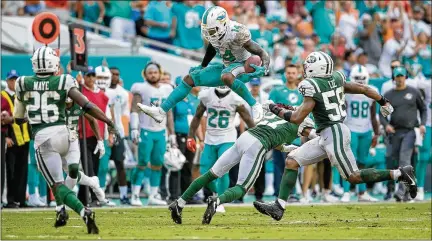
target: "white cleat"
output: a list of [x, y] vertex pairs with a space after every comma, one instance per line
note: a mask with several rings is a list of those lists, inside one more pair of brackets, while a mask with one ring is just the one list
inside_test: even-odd
[[307, 197], [301, 197], [299, 201], [301, 204], [307, 204], [311, 202], [311, 200]]
[[339, 200], [344, 203], [350, 202], [351, 198], [351, 196], [350, 192], [345, 192], [344, 194], [343, 192], [342, 198]]
[[344, 194], [344, 191], [340, 184], [335, 184], [337, 185], [333, 185], [333, 192], [338, 195], [341, 196]]
[[364, 192], [362, 195], [358, 195], [358, 201], [361, 202], [377, 202], [380, 200], [371, 196], [370, 195], [368, 192]]
[[49, 206], [50, 207], [56, 207], [57, 205], [56, 201], [50, 201]]
[[32, 194], [34, 195], [30, 195], [28, 200], [27, 205], [33, 207], [42, 207], [46, 206], [46, 204], [42, 202], [41, 201], [37, 196], [38, 195]]
[[100, 188], [99, 179], [97, 176], [94, 176], [90, 178], [92, 183], [91, 183], [90, 187], [95, 194], [97, 198], [101, 203], [105, 203], [106, 199], [105, 198], [105, 191]]
[[44, 204], [44, 206], [48, 206], [47, 201], [47, 197], [45, 196], [40, 197], [38, 198], [40, 202]]
[[142, 112], [143, 112], [154, 119], [156, 122], [160, 123], [165, 119], [166, 115], [166, 114], [162, 109], [161, 107], [151, 106], [144, 105], [140, 103], [137, 103], [137, 105]]
[[168, 205], [166, 201], [162, 199], [160, 195], [158, 194], [154, 195], [150, 195], [148, 199], [148, 205], [151, 206], [157, 206]]
[[117, 206], [116, 203], [113, 202], [108, 199], [106, 199], [102, 201], [99, 202], [104, 206], [112, 207]]
[[424, 196], [424, 189], [422, 188], [418, 188], [417, 195], [414, 200], [417, 201], [424, 201], [425, 197]]
[[226, 211], [223, 205], [219, 205], [218, 207], [217, 205], [216, 212], [221, 213], [226, 213]]
[[254, 123], [257, 123], [263, 119], [264, 115], [264, 111], [262, 105], [260, 103], [256, 102], [257, 103], [253, 106], [252, 107], [252, 115]]
[[132, 195], [131, 200], [131, 205], [134, 206], [141, 206], [143, 205], [141, 201], [139, 196], [137, 195]]
[[335, 203], [339, 202], [339, 199], [336, 197], [332, 195], [328, 192], [324, 193], [323, 193], [322, 197], [322, 201], [324, 202], [331, 203]]

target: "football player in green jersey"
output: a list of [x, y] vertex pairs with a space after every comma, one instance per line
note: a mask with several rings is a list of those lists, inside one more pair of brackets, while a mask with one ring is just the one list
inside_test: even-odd
[[[234, 166], [239, 164], [239, 171], [237, 183], [234, 187], [230, 188], [218, 197], [209, 197], [208, 202], [208, 206], [203, 217], [202, 224], [209, 224], [216, 211], [217, 206], [225, 203], [229, 203], [244, 196], [253, 185], [257, 178], [267, 152], [275, 148], [285, 152], [290, 148], [284, 144], [289, 144], [300, 135], [305, 136], [311, 139], [315, 137], [315, 133], [313, 130], [314, 124], [310, 117], [306, 119], [299, 125], [288, 122], [268, 111], [260, 122], [254, 127], [249, 129], [238, 138], [232, 147], [225, 151], [222, 155], [216, 162], [211, 169], [195, 180], [188, 188], [179, 199], [170, 204], [169, 208], [173, 221], [178, 224], [182, 224], [182, 212], [187, 200], [191, 199], [201, 188], [209, 184], [214, 180], [221, 177], [228, 172]], [[268, 103], [262, 106], [268, 106]]]
[[254, 202], [255, 209], [279, 221], [282, 217], [285, 209], [285, 203], [296, 181], [299, 167], [314, 164], [328, 157], [333, 165], [337, 167], [343, 178], [353, 184], [373, 182], [379, 182], [387, 180], [396, 180], [404, 182], [410, 192], [412, 198], [416, 197], [417, 189], [413, 167], [409, 165], [396, 170], [358, 169], [350, 144], [351, 138], [350, 130], [343, 122], [346, 116], [345, 93], [356, 94], [362, 94], [378, 102], [381, 106], [381, 112], [385, 117], [393, 112], [393, 108], [387, 99], [368, 86], [352, 82], [346, 82], [346, 77], [342, 72], [338, 71], [333, 72], [333, 61], [328, 54], [319, 51], [309, 54], [304, 63], [304, 79], [299, 85], [299, 91], [305, 97], [302, 105], [294, 111], [286, 110], [272, 104], [268, 106], [274, 114], [292, 123], [301, 123], [312, 112], [317, 126], [318, 137], [306, 143], [289, 154], [285, 163], [285, 169], [280, 186], [280, 190], [278, 198], [275, 202], [267, 203]]
[[[114, 124], [97, 106], [92, 103], [78, 90], [75, 79], [69, 75], [57, 75], [59, 68], [59, 58], [51, 47], [43, 46], [36, 50], [31, 58], [34, 76], [22, 76], [17, 79], [16, 84], [16, 94], [14, 116], [16, 122], [21, 123], [27, 119], [31, 125], [38, 167], [54, 194], [57, 204], [64, 204], [69, 207], [81, 216], [86, 224], [88, 233], [98, 234], [99, 230], [95, 222], [95, 213], [91, 210], [84, 207], [73, 192], [64, 183], [62, 166], [63, 160], [68, 160], [73, 153], [77, 151], [70, 147], [70, 136], [66, 124], [65, 110], [66, 102], [66, 98], [69, 97], [76, 103], [83, 108], [83, 111], [96, 118], [108, 124], [110, 132], [118, 136], [118, 132], [115, 128]], [[55, 227], [64, 226], [68, 218], [66, 213], [61, 210], [57, 210]], [[78, 175], [78, 168], [75, 170], [69, 170], [69, 174], [75, 179]]]

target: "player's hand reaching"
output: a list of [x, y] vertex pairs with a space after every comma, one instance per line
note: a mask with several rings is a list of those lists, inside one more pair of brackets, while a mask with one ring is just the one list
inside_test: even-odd
[[378, 101], [377, 101], [380, 105], [381, 106], [380, 109], [381, 114], [385, 117], [389, 116], [394, 110], [394, 109], [390, 103], [388, 99], [383, 96], [380, 97], [382, 98]]
[[194, 138], [188, 137], [187, 141], [187, 145], [186, 146], [188, 150], [194, 153], [196, 152], [196, 146], [197, 148], [196, 142]]
[[136, 144], [140, 142], [141, 142], [140, 134], [139, 130], [136, 129], [132, 129], [131, 132], [131, 137], [132, 141]]
[[99, 152], [99, 157], [100, 159], [103, 155], [104, 157], [105, 152], [105, 148], [103, 140], [98, 140], [97, 143], [96, 147], [93, 154], [95, 154]]
[[266, 68], [262, 66], [258, 66], [253, 64], [250, 64], [250, 65], [255, 71], [251, 73], [247, 73], [247, 75], [251, 78], [259, 77], [264, 76], [266, 72]]
[[200, 65], [193, 67], [190, 68], [189, 73], [191, 73], [197, 70], [199, 70], [203, 69], [202, 65], [200, 63]]

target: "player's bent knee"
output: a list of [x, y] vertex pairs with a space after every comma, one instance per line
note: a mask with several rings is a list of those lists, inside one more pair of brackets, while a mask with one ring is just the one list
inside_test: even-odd
[[153, 164], [150, 166], [151, 170], [157, 171], [162, 169], [162, 165], [153, 165]]
[[224, 82], [224, 84], [230, 87], [231, 87], [231, 86], [233, 83], [235, 79], [234, 75], [233, 75], [230, 73], [225, 73], [227, 74], [223, 74], [221, 77], [222, 82]]
[[360, 171], [358, 171], [351, 173], [351, 174], [346, 180], [352, 184], [357, 184], [362, 183], [362, 180], [360, 175]]
[[136, 167], [141, 170], [146, 170], [144, 169], [148, 166], [146, 165], [137, 165]]
[[196, 86], [195, 85], [193, 80], [191, 76], [189, 74], [185, 76], [183, 80], [186, 84], [192, 87]]
[[294, 169], [294, 170], [298, 169], [299, 165], [295, 160], [291, 158], [287, 158], [285, 161], [285, 167], [288, 169]]
[[72, 179], [76, 179], [78, 177], [79, 169], [79, 164], [72, 164], [68, 166], [69, 175]]

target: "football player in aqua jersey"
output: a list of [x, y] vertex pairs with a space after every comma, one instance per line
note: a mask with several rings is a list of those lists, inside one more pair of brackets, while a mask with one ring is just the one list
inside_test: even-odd
[[[187, 147], [192, 153], [196, 151], [195, 133], [200, 124], [201, 117], [207, 112], [207, 121], [205, 137], [204, 143], [204, 149], [201, 155], [200, 164], [200, 174], [206, 173], [222, 155], [226, 151], [233, 145], [237, 138], [237, 131], [235, 127], [234, 120], [237, 112], [250, 128], [255, 125], [249, 113], [244, 104], [244, 101], [227, 87], [223, 87], [211, 88], [203, 90], [199, 94], [200, 103], [197, 108], [196, 113], [190, 125], [187, 143]], [[222, 194], [230, 185], [229, 175], [225, 174], [216, 181], [210, 183], [207, 187], [214, 193]], [[218, 212], [225, 212], [224, 208], [221, 204], [218, 208]]]
[[[347, 116], [344, 122], [351, 132], [351, 147], [354, 157], [357, 162], [359, 168], [363, 169], [373, 166], [368, 163], [373, 159], [369, 157], [369, 150], [377, 145], [377, 141], [379, 136], [379, 124], [378, 119], [376, 116], [376, 102], [364, 95], [346, 94], [347, 112]], [[369, 74], [367, 68], [361, 65], [355, 65], [351, 68], [350, 75], [350, 81], [367, 86], [378, 92], [376, 87], [369, 85]], [[377, 201], [379, 200], [369, 195], [366, 189], [366, 183], [358, 184], [358, 201], [371, 202]], [[342, 202], [349, 202], [351, 197], [350, 194], [350, 183], [344, 180], [343, 183], [344, 193], [341, 199]]]
[[338, 71], [333, 72], [333, 61], [329, 55], [318, 50], [308, 55], [304, 63], [304, 80], [300, 83], [298, 88], [304, 99], [303, 104], [294, 111], [283, 109], [273, 104], [269, 105], [270, 110], [280, 117], [292, 123], [301, 123], [312, 112], [317, 126], [319, 137], [307, 142], [289, 154], [285, 163], [285, 169], [280, 186], [280, 190], [278, 198], [275, 202], [267, 203], [254, 202], [255, 208], [260, 212], [277, 220], [281, 219], [285, 210], [286, 201], [296, 181], [299, 167], [314, 164], [328, 157], [333, 165], [337, 167], [343, 178], [354, 184], [392, 180], [396, 180], [404, 182], [408, 189], [412, 198], [416, 197], [417, 191], [413, 167], [409, 165], [395, 170], [358, 169], [350, 144], [351, 136], [350, 130], [343, 122], [346, 116], [345, 93], [362, 94], [378, 102], [381, 106], [381, 113], [386, 117], [394, 111], [388, 100], [366, 85], [359, 84], [354, 82], [346, 82], [346, 77], [342, 72]]
[[[139, 108], [158, 122], [161, 122], [165, 117], [167, 112], [176, 105], [179, 101], [183, 100], [194, 86], [201, 86], [214, 87], [226, 85], [246, 101], [252, 108], [252, 116], [256, 124], [263, 118], [263, 110], [261, 104], [256, 101], [249, 91], [245, 83], [250, 81], [252, 78], [261, 76], [268, 72], [270, 60], [269, 55], [255, 42], [251, 38], [251, 34], [247, 27], [234, 21], [230, 21], [226, 10], [218, 6], [214, 6], [206, 10], [202, 18], [201, 29], [203, 37], [209, 42], [202, 64], [196, 67], [191, 68], [188, 75], [185, 76], [182, 82], [159, 107], [139, 104]], [[263, 66], [250, 65], [256, 70], [252, 73], [245, 73], [244, 62], [252, 55], [257, 55], [261, 58]], [[223, 64], [209, 64], [218, 52], [223, 61]]]
[[[255, 127], [249, 129], [240, 136], [231, 147], [222, 154], [210, 170], [205, 173], [194, 181], [178, 200], [174, 201], [169, 207], [173, 221], [178, 224], [182, 224], [182, 212], [187, 200], [191, 199], [201, 188], [228, 173], [231, 168], [239, 163], [239, 173], [236, 185], [217, 197], [209, 197], [207, 209], [202, 220], [203, 224], [209, 224], [218, 206], [225, 203], [229, 203], [244, 196], [247, 192], [254, 184], [259, 174], [267, 152], [275, 148], [285, 152], [289, 151], [290, 147], [284, 144], [291, 144], [300, 134], [311, 139], [315, 137], [315, 133], [312, 129], [314, 125], [313, 121], [309, 118], [299, 125], [288, 122], [268, 111], [263, 118]], [[269, 105], [264, 102], [264, 107]]]
[[[81, 216], [86, 224], [88, 233], [98, 234], [99, 230], [95, 222], [95, 215], [93, 211], [84, 207], [73, 192], [64, 183], [62, 166], [65, 161], [74, 160], [71, 156], [75, 156], [80, 151], [71, 147], [70, 140], [71, 136], [67, 127], [65, 113], [66, 100], [69, 96], [76, 103], [83, 108], [84, 112], [108, 124], [111, 133], [118, 135], [115, 125], [97, 106], [92, 103], [78, 90], [75, 79], [69, 75], [55, 75], [59, 69], [59, 58], [52, 48], [44, 46], [36, 50], [31, 58], [33, 69], [35, 75], [31, 76], [22, 76], [17, 79], [16, 84], [16, 94], [14, 116], [16, 122], [21, 123], [25, 120], [26, 116], [31, 126], [34, 139], [34, 143], [38, 167], [54, 194], [57, 205], [65, 204]], [[64, 209], [56, 210], [56, 216], [55, 227], [65, 226], [68, 216]], [[70, 177], [75, 179], [79, 176], [78, 162], [74, 165], [69, 163], [69, 173]]]

